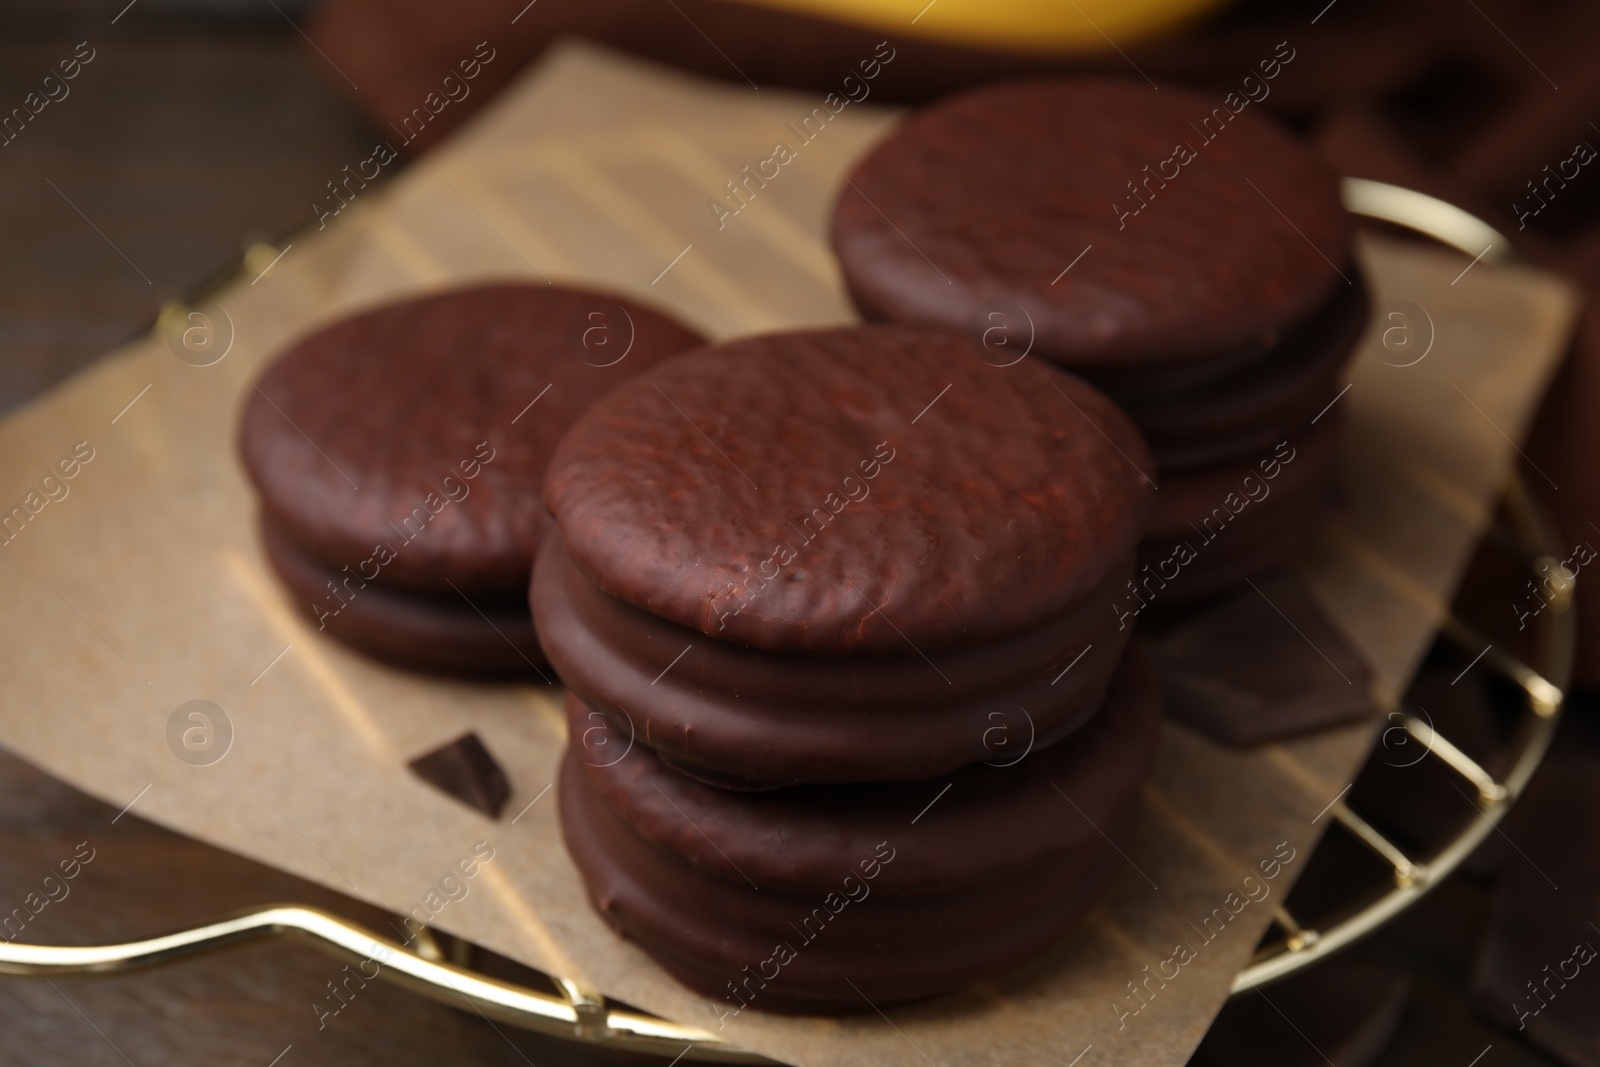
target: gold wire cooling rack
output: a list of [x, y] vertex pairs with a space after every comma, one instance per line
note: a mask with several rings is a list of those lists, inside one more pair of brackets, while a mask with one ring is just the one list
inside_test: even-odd
[[[0, 943], [0, 974], [43, 976], [105, 974], [151, 966], [268, 937], [294, 937], [345, 961], [385, 960], [380, 973], [389, 980], [442, 1003], [472, 1007], [489, 1018], [548, 1035], [611, 1048], [707, 1062], [773, 1064], [775, 1060], [731, 1046], [711, 1033], [607, 1002], [601, 994], [554, 975], [547, 991], [492, 978], [450, 961], [426, 929], [411, 949], [328, 912], [303, 906], [281, 905], [257, 909], [160, 937], [118, 944], [70, 947]], [[1387, 709], [1394, 725], [1475, 789], [1480, 816], [1424, 858], [1413, 858], [1340, 799], [1330, 809], [1335, 821], [1392, 868], [1392, 885], [1335, 907], [1317, 921], [1294, 917], [1280, 904], [1267, 940], [1234, 981], [1233, 993], [1242, 993], [1305, 969], [1372, 932], [1410, 906], [1457, 868], [1508, 813], [1545, 755], [1555, 731], [1572, 669], [1576, 623], [1571, 608], [1572, 581], [1559, 581], [1549, 609], [1539, 614], [1533, 666], [1496, 647], [1452, 614], [1441, 624], [1441, 636], [1473, 655], [1483, 648], [1482, 662], [1521, 689], [1525, 702], [1512, 732], [1504, 777], [1496, 778], [1430, 724], [1403, 708]], [[1386, 183], [1347, 178], [1342, 186], [1345, 205], [1355, 214], [1414, 231], [1490, 263], [1516, 260], [1510, 241], [1481, 220], [1439, 199]], [[1520, 479], [1513, 478], [1502, 503], [1506, 527], [1488, 538], [1537, 578], [1556, 573], [1561, 545]], [[247, 273], [278, 256], [275, 248], [260, 243], [247, 252], [240, 272]], [[172, 304], [157, 329], [171, 316], [184, 321], [188, 308]]]
[[[1557, 574], [1551, 610], [1537, 618], [1532, 666], [1494, 644], [1452, 613], [1441, 622], [1440, 636], [1470, 656], [1479, 656], [1488, 668], [1520, 688], [1524, 707], [1512, 731], [1504, 776], [1498, 779], [1427, 722], [1404, 707], [1384, 709], [1392, 726], [1420, 745], [1425, 756], [1439, 760], [1475, 791], [1480, 818], [1474, 819], [1425, 858], [1414, 858], [1340, 799], [1330, 807], [1336, 823], [1390, 867], [1392, 884], [1385, 890], [1331, 909], [1324, 920], [1302, 923], [1281, 905], [1275, 908], [1273, 929], [1282, 936], [1268, 939], [1234, 980], [1234, 995], [1285, 978], [1368, 935], [1413, 904], [1452, 873], [1504, 819], [1541, 762], [1555, 734], [1573, 667], [1576, 621], [1570, 605], [1576, 582], [1559, 569], [1561, 548], [1551, 524], [1519, 476], [1513, 475], [1502, 497], [1502, 523], [1491, 530], [1487, 541], [1534, 577]], [[1476, 217], [1444, 201], [1402, 187], [1364, 179], [1345, 178], [1342, 190], [1345, 205], [1352, 213], [1419, 233], [1486, 262], [1514, 263], [1519, 259], [1508, 238]]]
[[[1537, 668], [1502, 650], [1452, 613], [1439, 628], [1442, 637], [1471, 657], [1482, 651], [1481, 663], [1519, 688], [1524, 706], [1513, 728], [1504, 776], [1497, 778], [1425, 720], [1403, 706], [1387, 710], [1389, 729], [1422, 746], [1422, 757], [1437, 759], [1474, 790], [1479, 815], [1425, 858], [1414, 858], [1340, 798], [1329, 809], [1337, 824], [1390, 868], [1390, 885], [1382, 891], [1329, 910], [1327, 919], [1301, 923], [1282, 905], [1275, 908], [1270, 936], [1234, 981], [1232, 992], [1236, 995], [1289, 976], [1368, 935], [1413, 904], [1452, 873], [1500, 823], [1525, 788], [1546, 753], [1558, 725], [1574, 652], [1575, 618], [1570, 605], [1575, 582], [1558, 578], [1549, 614], [1541, 614], [1535, 636]], [[1497, 548], [1514, 554], [1531, 575], [1560, 574], [1553, 531], [1520, 479], [1514, 479], [1502, 501], [1508, 528], [1495, 528], [1490, 539]]]

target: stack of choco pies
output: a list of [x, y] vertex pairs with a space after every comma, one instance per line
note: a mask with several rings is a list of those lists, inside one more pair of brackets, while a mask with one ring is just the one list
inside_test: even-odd
[[1208, 95], [1135, 81], [1088, 79], [1021, 81], [958, 94], [915, 115], [857, 165], [837, 203], [831, 234], [853, 301], [866, 319], [922, 323], [976, 331], [1005, 360], [1030, 352], [1081, 374], [1118, 402], [1145, 434], [1159, 470], [1160, 489], [1128, 609], [1195, 602], [1283, 564], [1301, 551], [1331, 514], [1338, 430], [1341, 371], [1365, 329], [1369, 302], [1352, 254], [1353, 220], [1342, 206], [1338, 182], [1311, 150], [1252, 106], [1294, 52], [1282, 47], [1240, 91]]
[[1150, 454], [1133, 424], [1094, 386], [1037, 360], [996, 368], [965, 333], [888, 324], [771, 335], [710, 346], [668, 361], [598, 400], [561, 441], [546, 473], [544, 499], [555, 520], [535, 565], [530, 602], [548, 657], [568, 687], [569, 740], [558, 793], [564, 838], [599, 913], [726, 1017], [746, 1010], [833, 1013], [944, 993], [1018, 965], [1061, 939], [1121, 872], [1156, 745], [1160, 704], [1152, 669], [1112, 607], [1130, 577], [1152, 499]]
[[300, 611], [326, 633], [372, 656], [410, 668], [479, 675], [542, 674], [544, 663], [525, 594], [535, 554], [549, 521], [538, 496], [546, 463], [563, 432], [600, 394], [702, 339], [652, 309], [602, 294], [540, 285], [501, 283], [470, 286], [375, 307], [316, 330], [287, 347], [248, 392], [240, 429], [240, 455], [261, 502], [261, 539], [265, 556]]

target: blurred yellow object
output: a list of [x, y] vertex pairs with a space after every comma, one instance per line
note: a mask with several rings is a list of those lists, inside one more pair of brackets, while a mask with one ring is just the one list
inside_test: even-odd
[[1224, 4], [1227, 0], [931, 0], [736, 0], [887, 32], [971, 47], [1052, 54], [1091, 53], [1120, 48], [1181, 25]]

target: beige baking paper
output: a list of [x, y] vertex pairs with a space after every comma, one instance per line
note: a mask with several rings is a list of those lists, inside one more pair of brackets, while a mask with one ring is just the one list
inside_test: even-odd
[[[478, 276], [535, 277], [600, 285], [666, 307], [714, 336], [851, 319], [824, 236], [828, 208], [846, 169], [898, 116], [852, 103], [806, 144], [791, 129], [820, 99], [707, 83], [574, 44], [530, 71], [470, 128], [382, 191], [363, 195], [319, 231], [303, 232], [264, 276], [242, 280], [218, 297], [232, 346], [214, 366], [186, 365], [157, 337], [119, 352], [0, 425], [0, 508], [44, 499], [28, 496], [76, 445], [94, 456], [0, 551], [6, 603], [0, 613], [0, 742], [70, 783], [140, 816], [404, 914], [424, 902], [441, 876], [485, 839], [496, 856], [435, 919], [436, 926], [687, 1024], [717, 1028], [715, 1007], [681, 989], [592, 915], [560, 842], [550, 786], [563, 737], [555, 691], [427, 680], [378, 667], [319, 637], [294, 614], [264, 568], [252, 528], [253, 503], [233, 451], [235, 413], [260, 366], [290, 338], [359, 304]], [[1114, 891], [1079, 932], [1025, 973], [928, 1004], [834, 1021], [738, 1015], [722, 1036], [799, 1065], [1069, 1063], [1182, 1064], [1202, 1035], [1322, 828], [1312, 822], [1348, 781], [1371, 740], [1365, 725], [1249, 752], [1228, 751], [1169, 726], [1140, 835]], [[1574, 310], [1570, 293], [1546, 275], [1479, 264], [1455, 281], [1465, 258], [1370, 242], [1363, 252], [1380, 304], [1403, 298], [1426, 310], [1437, 332], [1426, 359], [1402, 369], [1363, 352], [1340, 403], [1351, 426], [1343, 474], [1351, 505], [1307, 567], [1318, 596], [1375, 665], [1381, 694], [1400, 692], [1419, 657], [1553, 364]], [[490, 822], [412, 778], [404, 761], [471, 728], [506, 765], [515, 792], [502, 822]], [[191, 698], [215, 701], [233, 724], [231, 750], [202, 768], [175, 759], [166, 736], [172, 711]], [[1294, 852], [1264, 902], [1250, 904], [1210, 943], [1195, 928], [1281, 846]], [[797, 157], [719, 230], [707, 202], [784, 140]], [[1195, 955], [1142, 1005], [1127, 990], [1183, 942]]]

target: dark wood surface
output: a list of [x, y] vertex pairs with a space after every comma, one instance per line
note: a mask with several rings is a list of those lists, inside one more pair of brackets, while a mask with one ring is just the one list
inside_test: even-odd
[[[96, 52], [63, 101], [49, 105], [0, 157], [0, 410], [15, 406], [150, 326], [162, 302], [231, 267], [250, 238], [284, 236], [312, 220], [311, 206], [327, 178], [368, 151], [371, 137], [298, 33], [270, 4], [214, 3], [255, 13], [247, 20], [193, 17], [207, 5], [143, 0], [112, 24], [126, 0], [10, 0], [0, 12], [0, 114], [13, 107], [85, 39]], [[547, 1064], [613, 1062], [373, 982], [320, 1031], [315, 1007], [342, 965], [302, 945], [260, 944], [150, 972], [96, 979], [0, 978], [0, 1065], [232, 1064], [411, 1063]], [[383, 930], [388, 917], [342, 896], [158, 828], [93, 801], [0, 751], [0, 914], [6, 914], [85, 841], [96, 851], [63, 900], [45, 907], [20, 939], [64, 943], [143, 937], [250, 905], [286, 900], [321, 905]], [[1511, 1037], [1473, 1020], [1466, 1001], [1476, 933], [1487, 922], [1489, 890], [1459, 877], [1360, 952], [1412, 975], [1414, 994], [1384, 1065], [1439, 1063], [1500, 1067], [1548, 1063]]]
[[182, 20], [143, 14], [144, 0], [111, 26], [120, 4], [49, 4], [36, 0], [8, 0], [0, 9], [0, 113], [8, 114], [85, 41], [95, 56], [68, 85], [70, 95], [45, 107], [0, 153], [0, 352], [0, 409], [11, 407], [149, 327], [164, 300], [191, 290], [212, 274], [235, 263], [251, 237], [286, 234], [313, 220], [312, 204], [342, 167], [370, 153], [371, 136], [314, 67], [317, 58], [284, 20], [243, 23]]
[[[16, 105], [85, 40], [95, 52], [62, 100], [47, 105], [0, 155], [0, 410], [14, 407], [151, 326], [163, 302], [234, 266], [250, 239], [283, 236], [313, 221], [312, 204], [327, 179], [371, 150], [371, 135], [316, 68], [318, 61], [294, 28], [262, 0], [257, 20], [195, 19], [185, 5], [141, 3], [112, 25], [123, 4], [9, 2], [0, 9], [0, 113]], [[320, 1029], [317, 1011], [343, 964], [301, 944], [264, 943], [129, 976], [67, 980], [0, 978], [0, 1065], [230, 1064], [293, 1067], [315, 1064], [560, 1064], [598, 1061], [563, 1044], [504, 1027], [374, 981]], [[17, 940], [66, 944], [144, 938], [253, 905], [291, 901], [323, 906], [384, 932], [389, 916], [332, 892], [161, 829], [81, 795], [0, 749], [0, 915], [8, 914], [85, 841], [95, 853], [62, 900], [45, 905]]]
[[[597, 1062], [558, 1042], [489, 1023], [469, 1010], [436, 1004], [380, 981], [357, 989], [339, 1014], [323, 1019], [314, 1005], [330, 1010], [327, 983], [345, 979], [342, 963], [301, 944], [264, 942], [131, 975], [71, 979], [5, 978], [0, 984], [0, 1065], [68, 1065], [235, 1064], [265, 1067], [281, 1054], [280, 1067], [316, 1064], [568, 1064]], [[93, 857], [28, 923], [18, 941], [58, 944], [106, 943], [152, 936], [247, 907], [290, 901], [326, 908], [383, 933], [393, 917], [280, 872], [179, 836], [93, 800], [0, 751], [0, 906], [8, 916], [64, 860], [91, 852]]]

